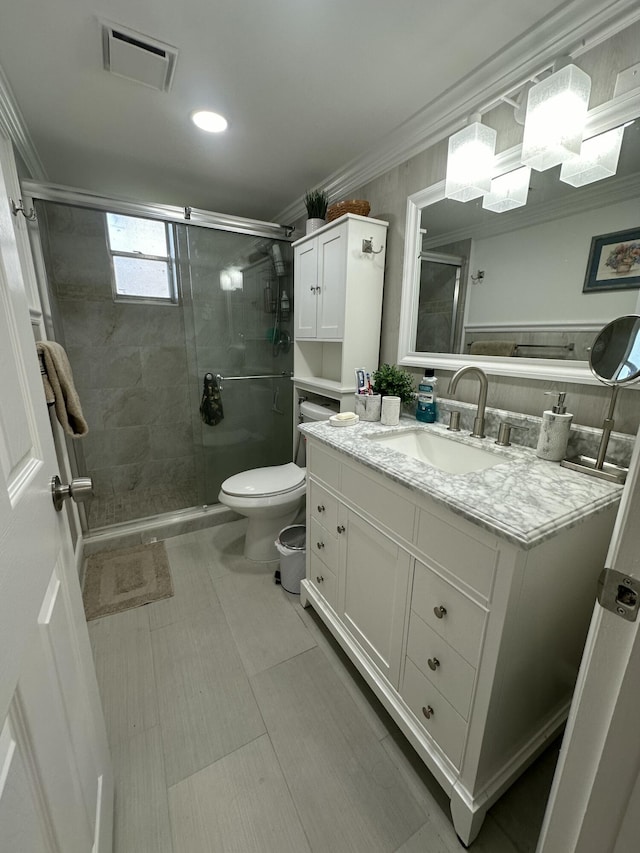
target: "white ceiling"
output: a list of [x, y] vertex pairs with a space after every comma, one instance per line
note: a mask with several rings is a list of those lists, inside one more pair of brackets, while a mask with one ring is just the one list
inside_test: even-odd
[[[263, 0], [23, 0], [1, 0], [0, 62], [49, 181], [103, 194], [269, 219], [353, 160], [383, 144], [390, 133], [559, 8], [581, 5], [577, 0]], [[179, 53], [172, 89], [166, 94], [113, 75], [103, 70], [99, 17], [178, 47]], [[203, 134], [190, 123], [189, 114], [198, 107], [221, 111], [231, 122], [225, 135]]]

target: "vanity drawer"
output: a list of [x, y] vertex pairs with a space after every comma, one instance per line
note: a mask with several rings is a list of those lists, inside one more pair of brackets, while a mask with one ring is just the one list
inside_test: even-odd
[[469, 527], [464, 520], [456, 517], [455, 524], [450, 524], [426, 510], [421, 510], [419, 514], [418, 531], [416, 544], [419, 550], [430, 560], [434, 561], [486, 598], [490, 596], [494, 572], [497, 561], [497, 550], [483, 540], [482, 531], [478, 530], [478, 536], [472, 536], [465, 532], [465, 527]]
[[336, 575], [322, 561], [318, 559], [313, 552], [308, 555], [309, 561], [309, 572], [308, 579], [334, 610], [336, 608], [337, 594], [337, 586]]
[[344, 466], [342, 473], [342, 492], [347, 499], [351, 501], [370, 516], [401, 537], [410, 542], [413, 538], [415, 508], [414, 504], [389, 488], [349, 466]]
[[406, 658], [402, 690], [400, 694], [420, 723], [456, 767], [460, 766], [466, 733], [466, 723], [453, 707], [408, 658]]
[[338, 542], [334, 527], [334, 534], [327, 530], [313, 518], [311, 520], [310, 533], [307, 543], [307, 549], [317, 557], [331, 569], [335, 571], [337, 565], [338, 549]]
[[314, 441], [307, 441], [308, 469], [313, 470], [313, 475], [335, 489], [339, 489], [340, 485], [340, 480], [341, 464], [338, 458], [325, 450]]
[[311, 518], [316, 520], [335, 536], [336, 534], [338, 507], [338, 500], [328, 492], [321, 486], [313, 480], [310, 480], [309, 498]]
[[412, 612], [410, 618], [407, 655], [423, 674], [451, 704], [466, 721], [468, 719], [475, 674], [474, 668], [421, 619], [416, 613]]
[[467, 597], [420, 562], [416, 560], [411, 603], [411, 609], [421, 617], [430, 628], [440, 636], [475, 668], [479, 655], [484, 623], [486, 616], [485, 611]]

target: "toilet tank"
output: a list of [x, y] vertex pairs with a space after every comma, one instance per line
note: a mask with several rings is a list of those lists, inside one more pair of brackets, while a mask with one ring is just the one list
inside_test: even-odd
[[300, 414], [303, 422], [311, 422], [328, 420], [330, 416], [338, 412], [339, 408], [337, 402], [333, 401], [329, 402], [325, 405], [322, 405], [308, 401], [303, 401], [300, 405]]

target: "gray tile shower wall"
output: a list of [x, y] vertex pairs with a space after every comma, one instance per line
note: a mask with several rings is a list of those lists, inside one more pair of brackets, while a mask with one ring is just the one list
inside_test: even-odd
[[[200, 503], [195, 473], [196, 469], [189, 395], [188, 359], [182, 305], [172, 305], [113, 302], [110, 267], [103, 213], [53, 204], [47, 204], [47, 265], [52, 293], [76, 383], [90, 430], [82, 445], [87, 474], [93, 478], [97, 497], [93, 519], [96, 524], [127, 519], [118, 515], [117, 495], [127, 495], [120, 504], [131, 519]], [[107, 519], [99, 509], [100, 499], [111, 500], [112, 518]]]

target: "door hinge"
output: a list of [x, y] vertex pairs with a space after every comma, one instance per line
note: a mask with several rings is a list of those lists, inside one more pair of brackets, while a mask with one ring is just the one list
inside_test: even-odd
[[636, 621], [640, 604], [640, 581], [628, 575], [606, 567], [601, 573], [598, 582], [598, 600], [602, 607], [620, 616], [624, 619], [632, 622]]

